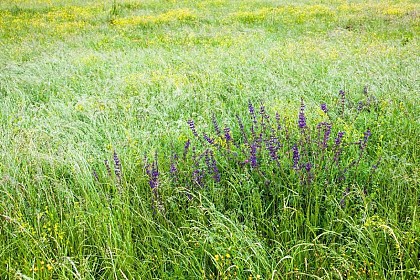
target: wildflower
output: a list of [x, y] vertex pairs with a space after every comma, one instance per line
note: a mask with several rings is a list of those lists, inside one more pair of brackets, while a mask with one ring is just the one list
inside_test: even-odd
[[203, 133], [203, 137], [209, 144], [213, 145], [214, 144], [214, 140], [210, 138], [207, 134]]
[[213, 151], [210, 151], [210, 156], [211, 164], [212, 168], [213, 178], [215, 181], [216, 182], [220, 182], [221, 176], [214, 157]]
[[157, 190], [159, 182], [158, 181], [159, 177], [159, 173], [157, 160], [155, 157], [155, 159], [152, 164], [152, 165], [149, 164], [146, 171], [149, 177], [149, 185], [155, 194], [157, 194]]
[[278, 112], [277, 111], [275, 116], [277, 127], [277, 131], [280, 131], [281, 129], [280, 120], [280, 116]]
[[303, 102], [303, 98], [301, 101], [301, 106], [299, 116], [298, 122], [299, 128], [303, 129], [306, 128], [307, 124], [306, 126], [306, 118], [304, 113], [305, 107], [304, 103]]
[[109, 178], [110, 177], [112, 176], [111, 168], [110, 167], [109, 162], [106, 158], [104, 161], [104, 164], [106, 168]]
[[177, 176], [177, 170], [178, 172], [176, 165], [176, 161], [178, 157], [176, 154], [173, 154], [173, 156], [171, 158], [170, 172], [171, 176], [175, 181]]
[[199, 169], [195, 169], [193, 172], [193, 181], [198, 185], [201, 187], [203, 186], [204, 173], [203, 170]]
[[185, 159], [187, 154], [190, 146], [190, 140], [188, 139], [185, 144], [184, 147], [183, 157], [185, 161]]
[[334, 158], [334, 162], [336, 162], [338, 164], [342, 150], [342, 148], [340, 146], [342, 142], [342, 139], [344, 135], [344, 132], [338, 132], [337, 138], [335, 140], [335, 148], [336, 150]]
[[268, 150], [271, 158], [275, 161], [278, 159], [277, 151], [279, 147], [278, 141], [277, 138], [273, 137], [271, 137], [270, 140], [267, 141], [266, 144]]
[[312, 167], [312, 164], [309, 162], [305, 164], [305, 168], [308, 173], [309, 173]]
[[251, 102], [249, 100], [249, 106], [248, 104], [249, 111], [253, 120], [253, 123], [251, 127], [251, 133], [253, 137], [254, 140], [256, 136], [255, 133], [255, 128], [257, 124], [256, 116], [255, 114], [255, 110]]
[[363, 110], [364, 104], [361, 100], [360, 102], [359, 100], [357, 110], [359, 112]]
[[195, 125], [193, 120], [188, 120], [187, 122], [194, 136], [198, 137], [198, 134], [196, 130]]
[[296, 144], [292, 147], [293, 155], [293, 167], [294, 169], [298, 169], [298, 165], [300, 158], [300, 157], [297, 145]]
[[321, 106], [321, 110], [325, 113], [329, 112], [328, 111], [327, 105], [324, 103], [322, 103]]
[[239, 126], [241, 133], [243, 139], [245, 143], [248, 143], [247, 137], [245, 131], [243, 123], [241, 119], [237, 113], [236, 117], [238, 121]]
[[256, 168], [257, 166], [257, 156], [256, 158], [257, 146], [255, 142], [251, 145], [251, 154], [250, 158], [251, 166], [252, 168]]
[[119, 181], [121, 181], [121, 163], [119, 158], [115, 150], [114, 151], [113, 156], [114, 164], [114, 168], [115, 174]]
[[371, 132], [370, 129], [367, 129], [367, 130], [364, 134], [363, 144], [366, 145], [366, 143], [367, 143], [370, 136], [371, 136]]
[[212, 115], [212, 121], [214, 129], [217, 135], [220, 135], [221, 133], [220, 128], [219, 128], [214, 112]]
[[337, 138], [335, 140], [335, 145], [338, 146], [341, 144], [342, 139], [344, 135], [344, 132], [338, 132]]
[[227, 143], [228, 142], [232, 140], [230, 133], [230, 128], [226, 127], [224, 130], [224, 134], [225, 133], [224, 135]]
[[318, 138], [320, 138], [320, 133], [322, 128], [324, 131], [323, 140], [321, 144], [320, 142], [320, 146], [324, 149], [327, 148], [327, 143], [330, 137], [331, 131], [331, 124], [324, 122], [322, 122], [317, 125], [318, 133]]
[[251, 102], [252, 101], [249, 101], [248, 108], [251, 115], [253, 119], [254, 123], [256, 123], [255, 109], [254, 108]]

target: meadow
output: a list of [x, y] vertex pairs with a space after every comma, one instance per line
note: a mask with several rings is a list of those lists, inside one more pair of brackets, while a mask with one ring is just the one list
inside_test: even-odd
[[1, 0], [0, 8], [0, 279], [420, 279], [420, 98], [419, 63], [420, 5], [418, 1], [270, 0], [114, 0]]

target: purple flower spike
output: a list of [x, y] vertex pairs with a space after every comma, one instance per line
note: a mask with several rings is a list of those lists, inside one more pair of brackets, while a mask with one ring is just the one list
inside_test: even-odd
[[320, 137], [320, 133], [322, 129], [324, 131], [324, 135], [322, 143], [320, 143], [320, 146], [324, 149], [326, 149], [328, 145], [327, 144], [330, 138], [331, 132], [331, 124], [330, 124], [326, 122], [322, 122], [317, 125], [317, 128], [319, 131], [318, 137]]
[[267, 148], [269, 152], [270, 156], [273, 161], [277, 161], [278, 159], [277, 150], [279, 149], [279, 145], [278, 140], [277, 138], [271, 137], [266, 143]]
[[177, 169], [175, 163], [171, 163], [170, 170], [171, 175], [174, 176], [176, 175], [177, 171]]
[[257, 146], [255, 142], [251, 145], [251, 154], [250, 158], [251, 166], [252, 168], [256, 168], [257, 166], [257, 159], [256, 155], [257, 151]]
[[159, 175], [157, 160], [156, 160], [150, 165], [151, 164], [147, 164], [146, 169], [149, 179], [149, 185], [156, 197], [157, 193], [157, 190], [159, 183], [158, 181]]
[[194, 136], [198, 137], [198, 134], [196, 130], [195, 125], [193, 120], [188, 120], [187, 122]]
[[251, 102], [249, 100], [248, 109], [249, 107], [249, 111], [251, 115], [255, 115], [255, 110]]
[[115, 174], [119, 181], [121, 181], [121, 163], [119, 158], [115, 150], [114, 151], [113, 156], [114, 164], [114, 168]]
[[106, 158], [104, 161], [104, 164], [106, 168], [108, 176], [111, 177], [112, 175], [110, 165], [108, 160]]
[[343, 136], [344, 136], [344, 132], [338, 132], [337, 139], [336, 137], [335, 142], [336, 146], [339, 146], [341, 144]]
[[251, 102], [249, 100], [248, 108], [253, 120], [253, 123], [256, 124], [257, 122], [255, 113], [255, 109]]
[[360, 141], [360, 149], [362, 150], [366, 147], [368, 140], [371, 135], [371, 132], [369, 128], [364, 134], [364, 136], [363, 141]]
[[212, 165], [213, 178], [215, 181], [216, 182], [220, 182], [221, 178], [220, 172], [217, 166], [216, 159], [215, 161], [214, 155], [212, 151], [210, 151], [211, 167]]
[[298, 165], [299, 163], [300, 157], [297, 145], [296, 144], [292, 147], [293, 155], [293, 167], [294, 169], [298, 169]]
[[303, 102], [303, 99], [302, 99], [298, 122], [299, 128], [303, 129], [306, 128], [307, 124], [306, 126], [306, 119], [304, 111], [305, 110], [305, 106]]
[[364, 142], [366, 143], [367, 142], [369, 137], [371, 136], [371, 132], [369, 128], [364, 134]]
[[244, 125], [239, 115], [237, 113], [236, 117], [238, 122], [242, 137], [245, 143], [248, 143], [248, 141], [245, 131]]
[[217, 122], [216, 118], [214, 114], [212, 114], [212, 121], [214, 129], [217, 135], [220, 135], [221, 133], [221, 131]]
[[214, 140], [210, 138], [207, 134], [203, 134], [204, 139], [210, 144], [213, 145], [214, 144]]
[[310, 172], [312, 168], [312, 164], [308, 162], [308, 163], [305, 164], [305, 168], [308, 173]]
[[224, 130], [226, 142], [230, 142], [232, 139], [230, 133], [230, 128], [226, 127]]
[[325, 113], [329, 112], [328, 111], [327, 105], [324, 103], [322, 103], [321, 106], [321, 110]]
[[275, 119], [276, 119], [277, 129], [279, 132], [281, 129], [280, 120], [280, 116], [278, 112], [276, 112]]
[[183, 159], [185, 160], [187, 154], [190, 146], [190, 140], [188, 139], [185, 144], [184, 146]]

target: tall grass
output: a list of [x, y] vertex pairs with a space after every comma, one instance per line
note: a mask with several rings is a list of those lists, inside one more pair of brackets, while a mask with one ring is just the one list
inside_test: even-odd
[[418, 279], [420, 245], [418, 139], [420, 132], [418, 98], [418, 4], [414, 1], [375, 1], [344, 3], [333, 1], [116, 1], [19, 1], [0, 2], [0, 101], [0, 279], [361, 279]]

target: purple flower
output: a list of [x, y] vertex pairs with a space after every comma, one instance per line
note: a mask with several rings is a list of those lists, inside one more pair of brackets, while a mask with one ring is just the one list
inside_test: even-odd
[[306, 126], [306, 119], [304, 111], [305, 110], [305, 106], [303, 102], [303, 98], [301, 101], [301, 106], [299, 116], [298, 122], [299, 128], [303, 129], [306, 128], [307, 124]]
[[323, 142], [319, 145], [324, 149], [328, 148], [327, 147], [327, 143], [330, 137], [331, 131], [331, 124], [324, 122], [322, 122], [317, 125], [318, 133], [318, 139], [320, 139], [320, 133], [322, 128], [324, 131]]
[[335, 145], [338, 146], [341, 144], [343, 136], [344, 136], [344, 132], [338, 132], [337, 138], [335, 138]]
[[298, 169], [298, 165], [299, 163], [300, 157], [297, 145], [296, 144], [292, 147], [293, 155], [293, 167], [294, 169]]
[[105, 161], [104, 159], [104, 164], [106, 168], [108, 176], [110, 177], [112, 176], [111, 169], [109, 163], [110, 162], [106, 159]]
[[334, 162], [338, 165], [340, 157], [342, 150], [342, 148], [340, 146], [342, 142], [342, 139], [344, 135], [344, 132], [338, 132], [337, 138], [335, 140], [335, 149], [336, 149], [334, 157]]
[[328, 111], [327, 105], [324, 103], [322, 103], [321, 106], [321, 110], [325, 113], [329, 112]]
[[279, 144], [277, 138], [273, 137], [272, 137], [267, 141], [266, 142], [266, 146], [269, 152], [270, 156], [273, 161], [277, 161], [278, 158], [277, 151], [279, 148]]
[[183, 159], [185, 160], [187, 154], [190, 146], [190, 140], [188, 139], [185, 144], [184, 146]]
[[251, 145], [251, 149], [250, 158], [251, 166], [252, 168], [256, 168], [257, 166], [257, 159], [256, 155], [257, 151], [257, 146], [255, 142]]
[[121, 181], [121, 163], [119, 158], [115, 150], [114, 151], [113, 156], [114, 164], [114, 168], [115, 174], [119, 181]]
[[260, 112], [261, 116], [265, 119], [269, 119], [269, 117], [266, 112], [265, 108], [266, 107], [262, 104], [260, 108]]
[[367, 142], [369, 137], [371, 136], [371, 132], [369, 128], [364, 134], [364, 142], [366, 143]]
[[359, 100], [357, 109], [359, 112], [363, 110], [364, 104], [361, 100], [360, 102]]
[[173, 177], [176, 175], [177, 171], [177, 170], [176, 166], [174, 162], [172, 162], [170, 168], [170, 172]]
[[220, 129], [215, 116], [216, 115], [212, 114], [212, 121], [214, 129], [217, 135], [220, 135], [221, 133]]
[[206, 141], [210, 144], [213, 145], [214, 144], [214, 140], [212, 139], [207, 135], [203, 133], [203, 136]]
[[276, 112], [275, 119], [276, 119], [277, 129], [279, 132], [281, 129], [280, 120], [280, 116], [278, 112]]
[[157, 195], [158, 182], [159, 174], [157, 161], [155, 158], [155, 161], [150, 165], [151, 164], [147, 164], [146, 169], [147, 174], [149, 178], [149, 185], [155, 195]]
[[224, 133], [224, 135], [227, 142], [231, 141], [232, 139], [230, 133], [230, 128], [226, 127], [224, 130], [225, 135]]
[[195, 169], [193, 172], [193, 181], [198, 185], [201, 187], [203, 186], [204, 173], [203, 170], [199, 169]]
[[362, 150], [366, 147], [368, 140], [371, 135], [371, 133], [370, 129], [366, 129], [368, 130], [364, 133], [364, 136], [363, 141], [360, 141], [360, 149]]
[[255, 113], [255, 109], [252, 104], [250, 100], [249, 102], [248, 107], [253, 120], [253, 123], [256, 124], [257, 122]]
[[220, 172], [217, 166], [216, 161], [214, 157], [213, 151], [210, 151], [211, 167], [212, 165], [213, 180], [214, 178], [215, 182], [220, 182], [221, 177]]
[[252, 116], [255, 116], [255, 110], [250, 100], [248, 104], [249, 111]]
[[177, 179], [177, 174], [178, 170], [177, 169], [176, 162], [178, 158], [178, 156], [175, 152], [171, 157], [170, 173], [172, 178], [175, 180]]
[[305, 168], [308, 173], [311, 171], [312, 166], [313, 165], [309, 162], [305, 164]]
[[195, 125], [193, 120], [188, 120], [187, 122], [194, 136], [198, 137], [198, 134], [196, 130]]
[[245, 143], [248, 143], [248, 141], [245, 131], [243, 123], [239, 115], [236, 115], [236, 119], [237, 118], [241, 133], [243, 139]]

